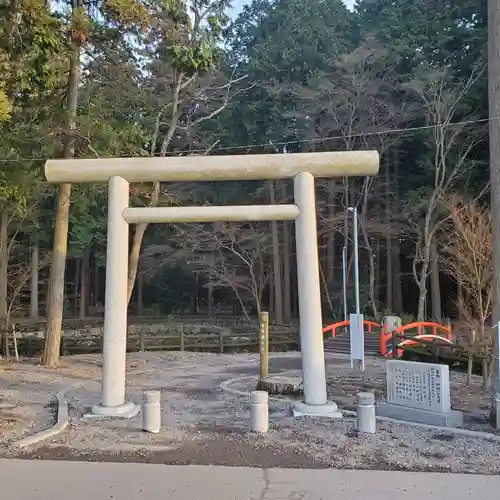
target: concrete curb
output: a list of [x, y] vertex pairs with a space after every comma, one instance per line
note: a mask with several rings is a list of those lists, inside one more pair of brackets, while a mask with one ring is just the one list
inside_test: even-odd
[[136, 444], [124, 443], [96, 448], [89, 450], [88, 446], [82, 446], [80, 445], [74, 446], [70, 444], [52, 443], [47, 443], [44, 447], [48, 449], [56, 449], [60, 450], [62, 449], [70, 451], [77, 455], [97, 452], [102, 453], [110, 453], [115, 454], [124, 453], [145, 452], [154, 453], [175, 451], [182, 447], [182, 444], [174, 445], [162, 445], [140, 444]]
[[13, 447], [24, 448], [33, 445], [56, 435], [64, 431], [69, 424], [68, 403], [65, 394], [71, 389], [67, 388], [56, 393], [57, 404], [58, 402], [57, 415], [57, 420], [54, 426], [49, 429], [39, 432], [31, 436], [26, 437], [13, 443]]
[[[398, 420], [393, 418], [376, 415], [376, 420], [390, 422], [397, 424], [403, 424], [415, 427], [437, 431], [443, 433], [495, 442], [500, 443], [500, 435], [491, 433], [458, 428], [444, 427]], [[249, 392], [237, 390], [229, 387], [231, 384], [253, 379], [258, 379], [257, 375], [239, 377], [228, 380], [220, 384], [221, 391], [240, 397], [249, 397]], [[269, 396], [269, 400], [273, 400], [291, 404], [295, 403], [298, 401], [283, 397]], [[339, 408], [342, 414], [351, 417], [356, 417], [358, 412]], [[296, 369], [279, 373], [281, 375], [288, 373], [296, 372]]]

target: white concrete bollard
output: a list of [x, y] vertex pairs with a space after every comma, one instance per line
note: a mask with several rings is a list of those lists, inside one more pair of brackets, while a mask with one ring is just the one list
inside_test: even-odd
[[268, 409], [268, 393], [265, 391], [254, 391], [250, 393], [250, 429], [252, 432], [267, 433], [269, 424]]
[[361, 392], [357, 394], [357, 430], [360, 432], [374, 434], [376, 433], [376, 423], [375, 400], [374, 394], [369, 392]]
[[143, 425], [143, 430], [152, 433], [159, 433], [161, 426], [161, 407], [160, 403], [161, 393], [159, 390], [153, 390], [151, 391], [145, 391], [143, 395], [142, 413]]

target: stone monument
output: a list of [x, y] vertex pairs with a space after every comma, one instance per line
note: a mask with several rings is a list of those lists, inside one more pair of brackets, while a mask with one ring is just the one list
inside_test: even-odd
[[463, 412], [451, 410], [450, 393], [449, 369], [447, 365], [423, 363], [397, 360], [390, 360], [386, 362], [387, 385], [387, 402], [378, 404], [376, 412], [378, 416], [390, 417], [395, 419], [438, 426], [459, 427], [463, 425]]

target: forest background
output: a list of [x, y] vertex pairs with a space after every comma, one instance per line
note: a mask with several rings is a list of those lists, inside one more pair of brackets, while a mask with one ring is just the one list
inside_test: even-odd
[[[255, 0], [231, 20], [228, 0], [58, 0], [0, 0], [0, 318], [7, 323], [19, 315], [47, 319], [46, 365], [57, 348], [62, 316], [99, 316], [104, 295], [107, 188], [101, 185], [52, 186], [44, 182], [43, 167], [45, 159], [191, 155], [219, 155], [374, 149], [381, 154], [380, 174], [375, 178], [317, 181], [317, 208], [324, 321], [342, 318], [342, 248], [346, 248], [349, 305], [353, 304], [352, 206], [358, 207], [360, 230], [361, 303], [364, 314], [377, 319], [386, 314], [442, 321], [447, 317], [487, 322], [491, 307], [491, 222], [489, 216], [489, 180], [486, 4], [480, 0], [400, 0], [360, 0], [352, 11], [340, 0]], [[137, 225], [131, 228], [128, 287], [131, 314], [231, 313], [250, 316], [267, 309], [275, 323], [289, 323], [298, 316], [293, 223], [262, 223], [167, 225]], [[292, 193], [290, 182], [262, 182], [132, 185], [131, 196], [135, 206], [211, 205], [289, 202]]]

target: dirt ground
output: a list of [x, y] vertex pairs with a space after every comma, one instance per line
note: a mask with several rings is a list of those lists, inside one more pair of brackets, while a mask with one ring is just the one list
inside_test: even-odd
[[[227, 382], [229, 387], [246, 391], [255, 388], [259, 368], [257, 354], [224, 355], [195, 353], [148, 353], [129, 354], [127, 361], [127, 398], [140, 404], [142, 390], [157, 389], [162, 391], [163, 429], [156, 436], [142, 432], [140, 415], [129, 420], [113, 419], [82, 419], [83, 414], [100, 398], [101, 356], [76, 356], [65, 360], [57, 371], [29, 364], [9, 365], [0, 370], [0, 418], [11, 419], [6, 428], [0, 428], [0, 454], [7, 457], [20, 456], [38, 459], [61, 459], [109, 461], [129, 461], [182, 464], [208, 464], [263, 467], [350, 468], [393, 470], [425, 470], [500, 474], [500, 444], [421, 429], [407, 424], [381, 423], [375, 436], [358, 435], [352, 417], [337, 421], [315, 419], [294, 419], [289, 416], [289, 402], [273, 400], [270, 405], [270, 431], [266, 437], [247, 433], [249, 412], [247, 398], [224, 391], [220, 385]], [[342, 407], [349, 408], [354, 404], [354, 395], [361, 389], [374, 390], [380, 398], [384, 397], [383, 361], [368, 360], [364, 374], [352, 373], [344, 356], [327, 355], [327, 370], [330, 396]], [[12, 447], [13, 441], [52, 425], [54, 418], [53, 404], [55, 393], [66, 387], [72, 425], [67, 431], [35, 448], [20, 452]], [[484, 395], [478, 390], [479, 380], [469, 390], [453, 373], [452, 390], [454, 406], [467, 410], [467, 424], [486, 428]], [[298, 353], [272, 354], [269, 372], [300, 373], [300, 357]]]

